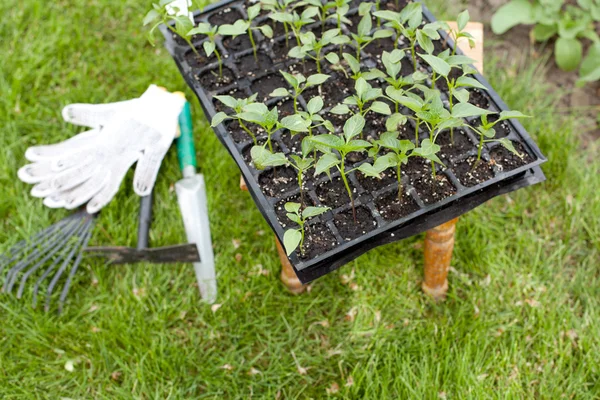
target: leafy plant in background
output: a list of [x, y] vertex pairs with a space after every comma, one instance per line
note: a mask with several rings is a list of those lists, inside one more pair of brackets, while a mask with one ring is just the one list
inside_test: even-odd
[[484, 143], [493, 142], [498, 142], [511, 152], [520, 157], [523, 156], [517, 152], [510, 140], [506, 138], [495, 139], [496, 133], [494, 127], [499, 122], [513, 118], [528, 118], [529, 116], [525, 115], [518, 111], [503, 111], [499, 114], [499, 118], [495, 121], [489, 121], [487, 116], [490, 112], [481, 115], [481, 125], [475, 127], [471, 126], [472, 129], [479, 135], [480, 139], [478, 146], [478, 150], [476, 162], [473, 167], [474, 169], [481, 160], [481, 154]]
[[299, 246], [300, 248], [301, 255], [304, 256], [304, 251], [303, 246], [305, 235], [305, 225], [308, 219], [313, 218], [326, 212], [331, 208], [322, 206], [316, 207], [312, 206], [308, 207], [301, 211], [301, 204], [293, 202], [288, 202], [284, 205], [288, 218], [299, 225], [299, 229], [289, 229], [285, 231], [283, 240], [284, 247], [288, 256], [292, 254]]
[[261, 8], [261, 4], [257, 4], [247, 8], [248, 21], [246, 21], [247, 27], [246, 29], [252, 46], [255, 60], [258, 61], [256, 44], [253, 35], [252, 30], [260, 30], [263, 35], [268, 38], [273, 38], [273, 31], [271, 27], [267, 25], [257, 26], [252, 26], [253, 20], [260, 14]]
[[236, 119], [241, 128], [252, 137], [255, 145], [258, 144], [255, 134], [245, 125], [244, 120], [239, 117], [239, 114], [245, 111], [246, 107], [251, 104], [254, 104], [257, 96], [256, 93], [245, 99], [238, 99], [231, 96], [223, 95], [216, 95], [213, 97], [226, 106], [234, 110], [235, 114], [230, 116], [223, 112], [219, 112], [215, 114], [211, 122], [211, 126], [214, 127], [227, 119]]
[[[351, 171], [346, 170], [345, 160], [349, 152], [364, 152], [372, 145], [367, 141], [354, 138], [362, 133], [365, 125], [365, 120], [360, 114], [356, 114], [347, 120], [343, 128], [343, 136], [339, 136], [330, 134], [318, 135], [304, 139], [316, 146], [325, 153], [317, 160], [315, 167], [315, 176], [324, 172], [328, 174], [331, 168], [337, 168], [350, 198], [354, 221], [356, 222], [356, 212], [354, 204], [354, 199], [349, 185], [347, 176]], [[312, 150], [309, 146], [307, 150]]]
[[269, 95], [272, 97], [282, 97], [291, 95], [293, 100], [294, 111], [298, 113], [297, 101], [298, 97], [308, 88], [320, 85], [331, 76], [323, 74], [314, 74], [306, 78], [300, 73], [294, 75], [280, 70], [280, 72], [284, 78], [292, 88], [292, 90], [285, 88], [277, 88]]
[[144, 16], [143, 25], [146, 26], [152, 24], [152, 26], [148, 33], [148, 40], [154, 47], [155, 43], [155, 37], [157, 28], [163, 24], [170, 30], [182, 38], [191, 48], [198, 57], [200, 55], [191, 41], [192, 35], [190, 32], [194, 26], [193, 22], [189, 19], [187, 15], [176, 15], [179, 11], [179, 9], [170, 5], [175, 0], [162, 0], [157, 3], [152, 3], [152, 9]]
[[317, 39], [313, 32], [300, 33], [300, 39], [301, 45], [295, 47], [290, 50], [288, 54], [290, 57], [302, 59], [308, 57], [315, 60], [318, 73], [321, 73], [321, 62], [322, 58], [321, 53], [325, 46], [332, 44], [337, 44], [342, 45], [350, 42], [350, 39], [345, 35], [340, 35], [340, 29], [336, 28], [324, 32], [321, 38]]
[[[600, 21], [600, 2], [596, 0], [578, 0], [577, 5], [571, 4], [565, 5], [565, 0], [537, 0], [533, 1], [521, 0], [513, 0], [498, 9], [492, 18], [491, 25], [493, 32], [497, 34], [502, 34], [519, 24], [534, 25], [531, 35], [537, 41], [545, 41], [557, 36], [554, 48], [555, 61], [560, 68], [566, 71], [573, 71], [580, 65], [583, 58], [583, 39], [590, 39], [593, 44], [592, 48], [596, 47], [600, 41], [598, 34], [595, 30], [594, 21]], [[588, 62], [600, 66], [600, 55], [597, 51], [589, 52], [587, 58], [591, 53], [592, 60]], [[586, 69], [585, 73], [589, 74], [590, 71]], [[585, 80], [590, 81], [589, 77]]]

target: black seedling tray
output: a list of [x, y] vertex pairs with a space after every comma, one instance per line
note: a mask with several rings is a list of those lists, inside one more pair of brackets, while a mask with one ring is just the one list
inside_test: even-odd
[[[475, 147], [456, 157], [449, 155], [445, 161], [448, 169], [437, 169], [454, 193], [438, 200], [421, 194], [418, 185], [427, 175], [411, 181], [403, 175], [403, 186], [414, 205], [414, 211], [396, 220], [384, 220], [377, 206], [377, 200], [398, 190], [395, 179], [386, 186], [381, 185], [372, 191], [365, 189], [354, 172], [350, 174], [350, 181], [355, 190], [355, 208], [372, 216], [374, 225], [371, 230], [355, 238], [343, 238], [337, 225], [340, 215], [351, 213], [350, 203], [344, 204], [310, 221], [308, 226], [326, 230], [336, 241], [335, 247], [311, 259], [302, 259], [295, 253], [289, 258], [301, 282], [307, 283], [349, 262], [372, 248], [421, 233], [463, 214], [496, 196], [544, 181], [546, 177], [538, 166], [547, 160], [518, 121], [511, 120], [502, 125], [506, 135], [526, 157], [527, 162], [511, 170], [504, 170], [498, 165], [493, 166], [493, 178], [469, 187], [460, 165], [477, 153]], [[230, 80], [225, 86], [204, 88], [202, 84], [205, 76], [218, 70], [216, 61], [201, 66], [194, 62], [192, 50], [179, 38], [174, 36], [166, 27], [162, 27], [166, 47], [174, 59], [183, 77], [196, 94], [209, 121], [216, 113], [215, 106], [220, 107], [212, 95], [237, 93], [239, 97], [247, 97], [256, 92], [260, 93], [258, 101], [264, 101], [270, 108], [277, 104], [281, 114], [283, 100], [265, 97], [276, 87], [287, 86], [278, 71], [293, 68], [307, 76], [317, 71], [304, 73], [300, 60], [286, 59], [281, 61], [273, 49], [284, 42], [283, 35], [270, 40], [255, 33], [261, 57], [254, 73], [244, 75], [238, 67], [241, 60], [252, 56], [251, 46], [241, 37], [228, 44], [239, 46], [239, 51], [228, 51], [221, 39], [217, 39], [217, 45], [224, 59], [223, 69]], [[254, 168], [249, 161], [249, 151], [253, 143], [251, 139], [234, 137], [225, 125], [221, 124], [213, 129], [239, 167], [249, 191], [257, 206], [282, 243], [287, 221], [279, 220], [283, 204], [287, 201], [297, 201], [299, 190], [296, 185], [288, 190], [265, 193], [260, 184], [261, 177], [274, 173], [271, 169], [260, 171]], [[214, 24], [229, 8], [239, 18], [246, 17], [245, 2], [227, 0], [209, 6], [201, 13], [195, 13], [196, 22], [209, 21]], [[507, 106], [481, 75], [476, 73], [475, 78], [487, 88], [487, 92], [478, 91], [480, 106], [495, 111], [508, 110]], [[290, 144], [288, 132], [277, 132], [271, 137], [279, 151], [288, 154], [299, 151], [300, 144]], [[322, 205], [316, 189], [329, 179], [324, 176], [308, 180], [304, 198], [314, 205]], [[506, 153], [497, 143], [484, 147], [483, 156], [484, 161], [496, 160], [496, 156], [506, 157]], [[343, 77], [327, 69], [327, 62], [323, 61], [323, 72], [333, 76], [322, 86], [332, 85]], [[378, 64], [377, 58], [365, 52], [361, 57], [361, 63], [369, 68]], [[471, 144], [477, 144], [476, 134], [464, 128], [464, 135]], [[436, 21], [430, 12], [423, 6], [425, 22]], [[451, 49], [453, 44], [444, 31], [440, 33]], [[202, 38], [193, 38], [194, 45], [201, 50]], [[308, 100], [300, 95], [299, 104], [304, 108]], [[268, 17], [262, 16], [256, 20], [260, 25]], [[286, 175], [284, 167], [276, 167], [280, 174]], [[356, 7], [349, 12], [351, 19], [357, 12]], [[332, 179], [338, 178], [340, 174], [334, 173]], [[290, 49], [295, 40], [290, 38]], [[383, 121], [385, 116], [377, 116]]]

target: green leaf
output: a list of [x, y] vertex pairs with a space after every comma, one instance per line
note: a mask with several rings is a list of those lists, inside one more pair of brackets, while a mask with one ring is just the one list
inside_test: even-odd
[[317, 145], [325, 146], [325, 147], [337, 149], [344, 145], [344, 140], [340, 137], [336, 135], [328, 134], [322, 134], [324, 135], [319, 135], [307, 138], [310, 141]]
[[356, 114], [348, 119], [345, 123], [343, 129], [344, 135], [347, 141], [360, 134], [364, 128], [365, 124], [365, 120], [360, 114]]
[[373, 14], [375, 17], [380, 18], [386, 21], [400, 21], [400, 15], [399, 13], [387, 10], [382, 10], [384, 11], [375, 11]]
[[452, 112], [452, 116], [456, 118], [460, 118], [471, 117], [489, 114], [494, 113], [488, 110], [477, 107], [469, 103], [460, 103], [453, 106]]
[[345, 59], [353, 73], [356, 74], [360, 72], [360, 65], [357, 59], [353, 56], [347, 53], [343, 53], [342, 55], [344, 59]]
[[347, 153], [356, 151], [359, 152], [365, 151], [367, 148], [372, 146], [370, 142], [363, 140], [350, 140], [349, 142], [344, 145], [339, 149], [340, 153], [347, 154]]
[[289, 93], [287, 89], [283, 88], [278, 88], [269, 94], [270, 97], [280, 97], [289, 96]]
[[292, 213], [288, 213], [286, 214], [287, 218], [296, 223], [300, 225], [302, 224], [302, 220], [300, 216], [296, 214]]
[[533, 38], [538, 42], [547, 40], [556, 35], [558, 31], [556, 25], [551, 25], [537, 24], [534, 28], [532, 32]]
[[225, 95], [214, 95], [216, 96], [212, 96], [228, 107], [234, 109], [236, 108], [238, 104], [238, 100], [235, 98], [231, 96]]
[[328, 44], [332, 39], [340, 34], [340, 29], [334, 28], [336, 29], [331, 29], [324, 32], [323, 33], [321, 39], [321, 41], [325, 43], [326, 44]]
[[372, 29], [372, 23], [370, 14], [365, 14], [362, 18], [358, 25], [357, 30], [357, 34], [361, 37], [367, 37]]
[[361, 77], [356, 80], [355, 85], [355, 90], [359, 98], [363, 98], [364, 94], [370, 89], [371, 89], [371, 85], [363, 78]]
[[315, 114], [322, 110], [324, 104], [323, 99], [319, 96], [318, 96], [311, 98], [311, 99], [307, 104], [307, 111], [311, 114]]
[[424, 49], [427, 54], [432, 54], [434, 50], [434, 46], [432, 41], [431, 40], [428, 36], [424, 34], [422, 30], [418, 30], [416, 35], [418, 44]]
[[389, 105], [383, 102], [379, 101], [374, 101], [371, 105], [370, 110], [376, 113], [384, 115], [390, 115], [391, 111]]
[[386, 75], [381, 71], [375, 68], [372, 69], [366, 72], [362, 73], [361, 77], [368, 81], [371, 80], [379, 78], [385, 78]]
[[340, 163], [340, 160], [334, 155], [330, 153], [321, 156], [317, 162], [315, 166], [315, 171], [314, 175], [317, 176], [324, 172], [328, 174], [330, 169]]
[[582, 62], [579, 72], [580, 76], [579, 84], [586, 82], [591, 82], [600, 79], [600, 43], [596, 43], [590, 47], [586, 56]]
[[288, 56], [293, 58], [297, 58], [302, 59], [306, 57], [306, 53], [301, 46], [295, 46], [288, 52]]
[[338, 104], [330, 110], [330, 113], [338, 115], [343, 115], [347, 114], [351, 112], [350, 108], [346, 105], [342, 104]]
[[523, 155], [518, 152], [515, 148], [513, 144], [510, 140], [506, 138], [502, 138], [502, 139], [495, 140], [498, 142], [508, 150], [514, 154], [521, 158], [523, 158]]
[[502, 111], [499, 116], [499, 118], [497, 122], [510, 119], [513, 118], [530, 118], [530, 116], [523, 114], [522, 113], [518, 111], [511, 110], [509, 111]]
[[460, 31], [464, 30], [470, 18], [468, 10], [465, 10], [458, 15], [457, 20], [457, 26], [459, 31]]
[[269, 111], [266, 105], [262, 103], [251, 103], [244, 106], [243, 109], [244, 112], [248, 112], [258, 114], [267, 114]]
[[289, 130], [293, 132], [308, 132], [308, 124], [299, 114], [295, 114], [282, 118], [280, 125], [284, 128]]
[[281, 73], [284, 78], [293, 88], [297, 88], [299, 85], [299, 81], [296, 76], [295, 76], [284, 71], [280, 70], [279, 72]]
[[323, 122], [323, 126], [330, 132], [333, 133], [335, 130], [335, 128], [332, 122], [328, 120], [326, 120]]
[[283, 239], [283, 244], [287, 255], [289, 256], [296, 250], [300, 243], [302, 239], [302, 235], [300, 231], [294, 229], [290, 229], [285, 231]]
[[581, 42], [577, 39], [568, 39], [560, 37], [557, 40], [555, 44], [555, 59], [558, 66], [565, 71], [573, 71], [578, 67], [582, 59], [583, 49]]
[[504, 33], [513, 27], [520, 24], [531, 24], [535, 22], [535, 19], [533, 15], [533, 5], [527, 0], [513, 0], [499, 8], [493, 16], [491, 22], [491, 26], [492, 30], [495, 34], [499, 35]]
[[205, 35], [211, 33], [212, 31], [210, 24], [203, 22], [202, 23], [198, 23], [198, 25], [194, 28], [189, 31], [188, 34], [190, 36], [198, 34], [203, 34]]
[[386, 121], [386, 130], [391, 131], [396, 131], [400, 128], [398, 127], [405, 125], [408, 119], [407, 116], [404, 115], [400, 113], [393, 113]]
[[487, 90], [487, 88], [477, 80], [473, 78], [465, 76], [460, 76], [456, 81], [456, 86], [459, 87], [466, 87], [477, 88], [485, 90]]
[[302, 216], [304, 220], [320, 215], [330, 210], [330, 207], [322, 206], [317, 207], [313, 206], [309, 206], [304, 209], [302, 213]]
[[263, 26], [259, 26], [258, 28], [264, 36], [268, 38], [272, 38], [273, 36], [273, 32], [272, 28], [268, 25], [261, 25]]
[[212, 117], [211, 127], [214, 127], [218, 125], [228, 118], [229, 118], [229, 116], [223, 112], [217, 112], [219, 113], [215, 114], [213, 118]]
[[423, 104], [419, 100], [406, 96], [401, 95], [399, 96], [393, 91], [386, 90], [386, 92], [395, 102], [408, 108], [413, 111], [418, 112], [423, 108]]
[[143, 20], [143, 25], [145, 26], [151, 23], [160, 19], [160, 15], [156, 10], [152, 9], [146, 14]]
[[383, 171], [380, 171], [372, 165], [368, 163], [362, 163], [357, 169], [361, 172], [366, 176], [375, 177], [373, 178], [381, 179], [381, 172]]
[[325, 74], [313, 74], [307, 78], [306, 85], [306, 87], [315, 86], [317, 86], [325, 82], [330, 76]]
[[330, 63], [334, 65], [339, 63], [340, 60], [338, 55], [336, 54], [338, 53], [330, 52], [325, 57], [326, 60]]
[[470, 95], [469, 91], [465, 89], [459, 89], [453, 91], [453, 95], [459, 102], [464, 103], [468, 102]]
[[246, 33], [250, 25], [249, 22], [242, 20], [238, 20], [231, 24], [226, 24], [220, 25], [218, 30], [218, 34], [226, 36], [230, 36], [235, 37]]
[[286, 202], [284, 205], [285, 210], [290, 213], [293, 213], [298, 214], [300, 210], [301, 206], [301, 204], [296, 202]]
[[384, 30], [376, 30], [373, 34], [373, 39], [378, 39], [387, 38], [393, 36], [393, 32], [394, 31], [382, 29]]
[[253, 112], [244, 112], [237, 114], [237, 117], [243, 120], [261, 125], [265, 124], [265, 118], [264, 114], [261, 114]]
[[204, 42], [203, 43], [203, 48], [205, 52], [207, 57], [211, 57], [210, 56], [214, 51], [216, 47], [215, 43], [211, 41], [206, 41]]
[[429, 139], [422, 140], [421, 147], [420, 147], [413, 150], [413, 154], [417, 155], [435, 162], [443, 166], [445, 166], [442, 161], [438, 158], [436, 154], [440, 151], [440, 146], [434, 143]]
[[247, 8], [248, 19], [251, 20], [255, 19], [259, 14], [261, 9], [261, 5], [260, 4], [256, 4]]
[[450, 65], [445, 61], [438, 57], [432, 55], [426, 54], [419, 54], [419, 56], [425, 60], [432, 68], [435, 72], [443, 76], [448, 76], [451, 69]]
[[455, 55], [447, 58], [446, 61], [449, 65], [453, 66], [460, 65], [465, 65], [472, 64], [476, 62], [475, 60], [469, 57], [462, 55]]

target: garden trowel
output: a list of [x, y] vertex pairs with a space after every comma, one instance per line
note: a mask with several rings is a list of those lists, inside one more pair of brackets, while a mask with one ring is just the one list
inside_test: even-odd
[[204, 179], [203, 175], [196, 172], [196, 160], [194, 146], [190, 105], [187, 101], [179, 117], [180, 136], [177, 140], [177, 153], [183, 177], [175, 186], [178, 200], [188, 241], [196, 244], [201, 261], [193, 263], [202, 298], [211, 305], [216, 300], [217, 290], [214, 259], [208, 214], [207, 200]]

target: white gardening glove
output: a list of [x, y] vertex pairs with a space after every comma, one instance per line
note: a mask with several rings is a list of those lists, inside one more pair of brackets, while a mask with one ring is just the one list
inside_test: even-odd
[[174, 0], [169, 4], [167, 6], [167, 10], [172, 16], [173, 14], [183, 16], [187, 16], [194, 25], [194, 20], [193, 13], [189, 9], [192, 5], [191, 0]]
[[148, 195], [151, 191], [163, 159], [177, 133], [178, 118], [185, 101], [181, 96], [167, 92], [152, 84], [140, 98], [123, 102], [97, 105], [87, 104], [73, 104], [63, 109], [63, 118], [68, 122], [93, 128], [59, 144], [27, 148], [25, 156], [32, 163], [21, 168], [18, 173], [19, 178], [26, 183], [33, 183], [32, 195], [44, 198], [44, 204], [49, 207], [73, 209], [87, 202], [87, 212], [96, 213], [114, 197], [126, 173], [133, 163], [137, 162], [133, 185], [136, 193], [141, 196]]

